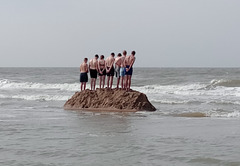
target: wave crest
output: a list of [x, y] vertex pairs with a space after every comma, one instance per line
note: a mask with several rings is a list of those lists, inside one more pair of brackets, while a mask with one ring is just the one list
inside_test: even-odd
[[71, 96], [55, 95], [47, 95], [49, 94], [43, 95], [38, 94], [34, 95], [24, 95], [18, 94], [20, 95], [11, 95], [13, 96], [7, 95], [0, 95], [0, 98], [5, 99], [19, 99], [23, 100], [36, 101], [65, 101], [69, 99], [70, 97]]
[[226, 80], [223, 79], [219, 80], [213, 80], [211, 81], [211, 85], [215, 87], [217, 86], [230, 87], [240, 87], [240, 80]]
[[11, 81], [7, 79], [1, 79], [0, 82], [0, 89], [53, 89], [60, 90], [75, 91], [79, 90], [79, 83], [71, 83], [73, 84], [65, 83], [51, 84], [47, 83], [47, 84], [42, 83], [26, 82], [17, 82]]

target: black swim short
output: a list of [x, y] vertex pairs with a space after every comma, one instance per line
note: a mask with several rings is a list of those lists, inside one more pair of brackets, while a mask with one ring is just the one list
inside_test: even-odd
[[95, 69], [90, 69], [90, 77], [93, 78], [97, 78], [97, 70]]
[[126, 71], [126, 75], [132, 75], [133, 71], [133, 70], [132, 66], [129, 70], [130, 65], [129, 67], [127, 64], [126, 68], [129, 69], [127, 73]]
[[106, 74], [106, 69], [104, 69], [102, 74], [100, 73], [99, 72], [99, 76], [105, 76]]
[[[107, 72], [107, 76], [114, 76], [114, 67], [112, 67], [110, 71], [109, 72], [108, 74]], [[108, 70], [110, 67], [107, 67]]]
[[88, 82], [88, 74], [86, 73], [81, 73], [80, 76], [80, 82]]

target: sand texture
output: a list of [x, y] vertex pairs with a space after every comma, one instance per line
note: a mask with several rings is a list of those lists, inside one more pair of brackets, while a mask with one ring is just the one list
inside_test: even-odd
[[145, 111], [155, 111], [156, 109], [148, 100], [146, 95], [137, 91], [133, 91], [127, 92], [125, 90], [115, 89], [98, 89], [95, 91], [87, 90], [79, 92], [76, 92], [64, 105], [64, 109], [71, 110], [87, 110], [98, 111], [96, 110], [103, 111], [111, 111], [124, 112]]

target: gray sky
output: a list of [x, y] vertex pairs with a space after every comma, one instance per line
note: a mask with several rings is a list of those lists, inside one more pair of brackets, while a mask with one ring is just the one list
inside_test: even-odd
[[109, 56], [111, 52], [118, 53], [125, 49], [130, 53], [134, 49], [136, 52], [136, 61], [135, 66], [152, 67], [240, 67], [240, 0], [0, 0], [0, 67], [78, 67], [84, 57], [92, 58], [96, 54]]

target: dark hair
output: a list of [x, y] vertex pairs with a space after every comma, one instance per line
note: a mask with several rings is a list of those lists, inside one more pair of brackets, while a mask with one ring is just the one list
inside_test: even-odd
[[98, 54], [96, 54], [95, 57], [99, 58]]
[[127, 51], [125, 49], [123, 52], [123, 55], [126, 55], [127, 53]]
[[88, 58], [84, 58], [84, 61], [88, 60]]
[[137, 53], [134, 51], [132, 51], [132, 55], [135, 55]]
[[112, 51], [111, 55], [115, 56], [115, 55]]
[[102, 55], [101, 54], [100, 59], [104, 59], [104, 55]]
[[120, 53], [118, 53], [118, 57], [122, 56], [122, 54]]

